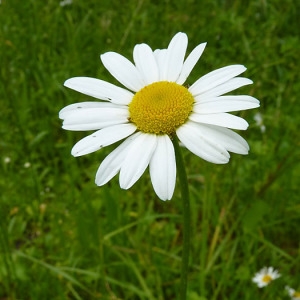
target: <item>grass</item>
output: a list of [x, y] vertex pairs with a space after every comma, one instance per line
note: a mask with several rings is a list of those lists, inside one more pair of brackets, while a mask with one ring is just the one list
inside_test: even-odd
[[[191, 198], [192, 239], [188, 288], [188, 300], [289, 299], [284, 290], [285, 284], [300, 290], [300, 265], [299, 142], [300, 107], [298, 102], [300, 93], [299, 72], [299, 1], [255, 0], [246, 2], [234, 0], [201, 1], [154, 1], [144, 0], [112, 1], [74, 0], [71, 5], [59, 6], [59, 0], [39, 1], [3, 0], [0, 5], [0, 75], [1, 122], [0, 156], [1, 160], [0, 195], [0, 300], [43, 299], [175, 299], [179, 291], [182, 238], [182, 209], [178, 185], [171, 202], [162, 202], [155, 196], [147, 173], [128, 191], [119, 189], [117, 177], [101, 189], [94, 185], [94, 176], [99, 164], [114, 147], [109, 147], [88, 156], [74, 158], [69, 154], [73, 144], [87, 133], [62, 131], [58, 111], [67, 104], [84, 101], [88, 98], [63, 87], [63, 82], [70, 77], [79, 76], [95, 77], [116, 83], [100, 63], [99, 55], [107, 51], [117, 51], [131, 59], [134, 45], [145, 41], [154, 48], [166, 47], [169, 40], [179, 30], [189, 35], [189, 51], [200, 42], [208, 41], [205, 52], [189, 78], [189, 84], [211, 70], [237, 63], [245, 64], [249, 70], [244, 74], [255, 82], [252, 86], [243, 88], [238, 92], [253, 95], [261, 101], [261, 108], [241, 113], [250, 123], [249, 131], [240, 133], [249, 141], [251, 151], [248, 156], [233, 155], [229, 164], [222, 166], [210, 164], [196, 157], [187, 151], [183, 151], [188, 173]], [[283, 276], [264, 289], [258, 289], [251, 281], [252, 275], [264, 266], [274, 266]], [[253, 117], [260, 112], [266, 131], [262, 132]]]

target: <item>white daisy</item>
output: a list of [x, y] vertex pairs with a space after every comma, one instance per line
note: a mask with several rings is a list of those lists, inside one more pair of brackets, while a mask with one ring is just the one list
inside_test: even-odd
[[265, 267], [256, 273], [252, 280], [255, 284], [256, 283], [259, 288], [265, 287], [266, 286], [274, 280], [280, 277], [281, 276], [278, 272], [277, 270], [276, 270], [272, 267]]
[[188, 88], [183, 85], [204, 50], [206, 43], [200, 44], [185, 58], [188, 41], [187, 34], [179, 32], [173, 37], [167, 49], [158, 49], [154, 51], [146, 44], [139, 44], [134, 47], [133, 56], [134, 64], [122, 55], [111, 51], [100, 56], [105, 67], [125, 88], [120, 87], [98, 79], [83, 77], [77, 77], [67, 80], [64, 85], [74, 90], [101, 100], [101, 102], [86, 102], [69, 105], [60, 111], [59, 116], [63, 120], [63, 128], [67, 130], [98, 130], [80, 141], [72, 148], [72, 155], [79, 156], [93, 152], [119, 141], [126, 139], [103, 160], [96, 174], [96, 185], [103, 186], [119, 172], [119, 181], [121, 188], [128, 189], [141, 177], [148, 165], [153, 188], [160, 199], [169, 200], [173, 195], [176, 177], [176, 166], [174, 148], [171, 140], [176, 135], [182, 144], [196, 155], [212, 163], [223, 164], [228, 162], [230, 156], [228, 151], [240, 154], [247, 154], [249, 149], [247, 142], [231, 129], [246, 130], [249, 124], [243, 119], [228, 112], [255, 108], [259, 106], [259, 100], [247, 95], [222, 95], [253, 82], [249, 79], [237, 76], [247, 69], [241, 65], [232, 65], [215, 70], [201, 77]]
[[286, 286], [285, 288], [287, 291], [292, 300], [300, 300], [300, 292], [295, 290], [294, 289], [289, 287], [290, 286]]

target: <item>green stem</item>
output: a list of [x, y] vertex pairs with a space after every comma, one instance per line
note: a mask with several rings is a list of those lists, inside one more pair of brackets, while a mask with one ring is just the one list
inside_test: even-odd
[[183, 238], [182, 267], [181, 278], [180, 295], [179, 299], [184, 300], [186, 299], [187, 288], [188, 270], [189, 261], [190, 239], [190, 204], [188, 184], [187, 176], [184, 163], [179, 144], [177, 137], [174, 137], [173, 142], [174, 147], [175, 151], [177, 168], [177, 172], [180, 183], [182, 203], [183, 205]]

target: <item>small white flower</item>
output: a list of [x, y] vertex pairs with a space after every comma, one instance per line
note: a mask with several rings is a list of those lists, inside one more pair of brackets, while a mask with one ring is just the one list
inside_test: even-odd
[[175, 154], [172, 140], [176, 135], [182, 145], [193, 153], [207, 161], [218, 164], [228, 163], [230, 156], [229, 151], [240, 154], [248, 154], [249, 147], [246, 141], [231, 129], [246, 130], [249, 124], [240, 117], [227, 113], [230, 112], [259, 107], [259, 100], [247, 95], [222, 95], [253, 82], [249, 78], [237, 77], [247, 69], [242, 65], [233, 65], [221, 68], [204, 75], [188, 88], [183, 85], [204, 50], [206, 43], [200, 44], [185, 58], [188, 41], [187, 34], [179, 32], [173, 37], [167, 49], [152, 50], [147, 44], [139, 44], [134, 47], [133, 54], [134, 64], [118, 53], [108, 52], [100, 56], [105, 67], [126, 89], [122, 88], [101, 80], [87, 77], [75, 77], [66, 81], [64, 86], [101, 100], [101, 102], [86, 102], [69, 105], [60, 111], [59, 116], [63, 120], [63, 129], [76, 131], [89, 130], [99, 130], [81, 140], [73, 147], [71, 154], [75, 156], [85, 155], [117, 142], [126, 139], [104, 159], [96, 174], [96, 185], [103, 186], [118, 173], [121, 188], [128, 189], [139, 179], [148, 166], [153, 187], [159, 198], [163, 200], [170, 200], [174, 192], [176, 176]]
[[255, 284], [256, 283], [259, 288], [265, 287], [266, 286], [272, 281], [280, 277], [281, 276], [276, 269], [275, 271], [273, 267], [265, 267], [256, 273], [252, 280]]
[[[11, 158], [10, 157], [6, 157], [5, 156], [4, 161], [5, 164], [9, 164], [11, 162]], [[0, 3], [1, 3], [1, 2], [0, 1]]]
[[256, 121], [256, 125], [259, 127], [260, 127], [262, 133], [264, 133], [266, 130], [266, 128], [263, 122], [263, 118], [261, 114], [258, 111], [254, 116], [254, 120]]
[[288, 286], [285, 287], [285, 288], [287, 291], [292, 300], [300, 300], [300, 292], [295, 290], [292, 288]]
[[24, 168], [29, 168], [31, 166], [30, 162], [26, 162], [25, 164], [24, 162]]
[[71, 5], [72, 4], [72, 0], [64, 0], [59, 3], [60, 5], [60, 6], [64, 7], [62, 6]]

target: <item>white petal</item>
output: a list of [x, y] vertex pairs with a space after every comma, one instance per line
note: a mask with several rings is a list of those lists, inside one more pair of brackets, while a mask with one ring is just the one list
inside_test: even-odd
[[158, 68], [159, 74], [159, 80], [165, 80], [164, 74], [168, 73], [167, 72], [167, 65], [166, 61], [167, 53], [167, 49], [156, 49], [154, 52], [154, 57], [155, 57]]
[[149, 168], [152, 184], [155, 191], [158, 196], [161, 200], [169, 200], [172, 198], [175, 187], [176, 177], [176, 164], [174, 148], [172, 143], [170, 139], [166, 134], [161, 136], [157, 136], [157, 145], [152, 157], [150, 161]]
[[178, 32], [172, 39], [169, 45], [167, 50], [166, 61], [166, 73], [164, 74], [164, 78], [161, 79], [164, 80], [176, 82], [179, 76], [182, 69], [185, 55], [187, 47], [188, 41], [187, 35], [184, 33]]
[[207, 161], [218, 164], [223, 164], [228, 162], [230, 156], [224, 147], [218, 144], [211, 141], [204, 135], [202, 133], [197, 124], [190, 122], [185, 123], [185, 124], [178, 128], [176, 132], [179, 139], [184, 145], [187, 148], [193, 153]]
[[99, 186], [101, 186], [105, 184], [115, 176], [119, 171], [130, 147], [130, 145], [134, 139], [138, 137], [138, 136], [142, 134], [139, 132], [134, 134], [129, 137], [120, 145], [107, 156], [103, 161], [99, 167], [97, 172], [96, 175], [95, 183]]
[[107, 102], [79, 102], [81, 103], [77, 103], [71, 104], [67, 106], [60, 110], [59, 114], [59, 118], [61, 119], [65, 119], [67, 115], [71, 112], [71, 113], [76, 110], [90, 109], [95, 108], [106, 108], [111, 107], [109, 108], [126, 107], [117, 105]]
[[227, 66], [213, 71], [203, 76], [194, 83], [189, 89], [190, 92], [195, 96], [203, 93], [219, 85], [224, 83], [245, 71], [247, 69], [242, 65], [230, 65], [232, 66]]
[[184, 63], [179, 77], [176, 81], [178, 84], [182, 84], [184, 83], [196, 64], [200, 58], [204, 50], [207, 43], [203, 43], [194, 48], [193, 50], [186, 59]]
[[83, 130], [95, 130], [114, 125], [128, 123], [128, 119], [129, 115], [128, 108], [116, 107], [118, 108], [104, 107], [99, 108], [88, 108], [80, 109], [69, 111], [64, 113], [64, 117], [63, 128], [67, 130], [76, 130], [74, 131]]
[[125, 138], [133, 133], [136, 129], [135, 125], [129, 124], [122, 124], [120, 125], [116, 125], [109, 127], [104, 128], [84, 138], [75, 144], [72, 150], [71, 154], [74, 156], [80, 156], [94, 152], [104, 147], [114, 143], [120, 140]]
[[121, 83], [126, 87], [133, 91], [138, 91], [146, 85], [142, 78], [140, 74], [136, 68], [128, 59], [121, 55], [117, 53], [113, 52], [108, 52], [101, 55], [101, 59], [103, 64], [108, 71]]
[[244, 139], [238, 134], [229, 129], [218, 126], [198, 124], [198, 129], [201, 133], [204, 136], [213, 143], [219, 144], [223, 147], [228, 151], [240, 154], [248, 154], [249, 148], [248, 144], [245, 139]]
[[154, 82], [159, 81], [159, 73], [157, 64], [153, 53], [150, 47], [146, 44], [140, 44], [135, 46], [133, 54], [134, 60], [136, 67], [142, 76], [146, 84], [150, 84]]
[[[233, 78], [222, 84], [205, 92], [202, 94], [195, 96], [194, 94], [196, 101], [205, 101], [208, 99], [222, 95], [232, 91], [246, 85], [252, 84], [254, 82], [251, 80], [246, 78], [240, 77], [235, 77], [237, 78]], [[190, 87], [189, 90], [190, 92]]]
[[259, 107], [259, 101], [253, 97], [245, 95], [241, 95], [237, 96], [230, 95], [228, 96], [224, 96], [214, 97], [205, 101], [201, 101], [201, 96], [200, 99], [194, 106], [193, 111], [198, 113], [205, 114], [236, 111], [250, 109], [254, 108]]
[[226, 113], [206, 114], [204, 114], [192, 113], [189, 118], [191, 120], [195, 122], [200, 123], [215, 125], [224, 127], [233, 128], [231, 129], [245, 130], [247, 129], [249, 124], [243, 119], [239, 117]]
[[121, 188], [126, 189], [130, 188], [141, 176], [144, 172], [148, 165], [154, 151], [157, 143], [156, 139], [156, 135], [152, 134], [142, 134], [136, 138], [131, 144], [126, 157], [121, 167], [119, 179]]
[[89, 96], [99, 99], [111, 101], [113, 103], [127, 105], [132, 100], [133, 94], [129, 91], [123, 88], [114, 85], [105, 81], [99, 79], [87, 77], [75, 77], [69, 79], [65, 81], [64, 85], [69, 88]]

